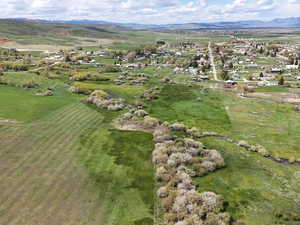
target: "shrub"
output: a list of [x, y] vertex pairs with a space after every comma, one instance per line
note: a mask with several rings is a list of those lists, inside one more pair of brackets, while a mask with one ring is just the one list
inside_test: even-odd
[[238, 145], [242, 147], [249, 148], [251, 147], [246, 141], [242, 140], [238, 142]]
[[[167, 211], [170, 211], [173, 205], [174, 200], [174, 196], [170, 195], [167, 197], [162, 199], [161, 202], [162, 207]], [[174, 218], [173, 216], [175, 215], [173, 214], [174, 215], [170, 218]], [[168, 219], [167, 220], [168, 222]]]
[[162, 187], [160, 187], [157, 192], [157, 196], [160, 198], [164, 198], [168, 197], [169, 193], [168, 188], [164, 186]]
[[171, 134], [170, 135], [170, 131], [167, 127], [163, 126], [158, 126], [160, 127], [156, 128], [153, 134], [154, 138], [154, 142], [156, 143], [160, 143], [164, 142], [168, 140], [172, 140], [173, 138]]
[[205, 176], [203, 175], [207, 174], [207, 169], [200, 163], [196, 163], [198, 164], [194, 164], [193, 166], [195, 170], [196, 174], [196, 175], [200, 177], [201, 176]]
[[179, 221], [174, 224], [176, 225], [188, 225], [186, 221]]
[[39, 86], [37, 83], [32, 80], [28, 80], [30, 81], [27, 81], [21, 85], [23, 88], [35, 88]]
[[192, 128], [187, 130], [186, 132], [190, 135], [195, 138], [198, 137], [202, 136], [201, 135], [201, 134], [198, 130], [198, 129], [194, 127]]
[[294, 177], [298, 180], [300, 181], [300, 171], [296, 171], [294, 174]]
[[49, 90], [45, 91], [46, 92], [36, 94], [36, 95], [41, 96], [53, 96], [54, 95], [53, 91]]
[[205, 150], [200, 154], [203, 156], [208, 160], [213, 163], [214, 163], [214, 165], [218, 168], [220, 168], [224, 166], [225, 164], [224, 160], [220, 153], [218, 151], [214, 150]]
[[208, 225], [229, 225], [230, 223], [230, 218], [228, 214], [226, 213], [221, 213], [217, 214], [213, 213], [208, 213], [206, 217], [206, 219], [205, 224]]
[[209, 161], [204, 161], [200, 164], [201, 168], [203, 168], [206, 174], [208, 172], [213, 172], [216, 168], [215, 164], [213, 162]]
[[223, 205], [224, 201], [223, 197], [212, 192], [201, 192], [199, 198], [201, 199], [202, 205], [202, 209], [206, 212], [213, 212], [217, 213], [223, 210]]
[[86, 72], [72, 72], [70, 75], [70, 80], [73, 81], [84, 81], [89, 79], [90, 75], [90, 73]]
[[158, 126], [159, 124], [159, 120], [155, 118], [149, 116], [145, 116], [143, 121], [143, 125], [148, 128], [154, 128]]
[[165, 220], [167, 224], [173, 224], [177, 221], [177, 217], [176, 214], [172, 213], [166, 213], [164, 216], [164, 220]]
[[256, 144], [258, 145], [251, 146], [251, 151], [258, 152], [260, 154], [264, 156], [268, 156], [269, 154], [269, 153], [263, 146]]
[[68, 90], [73, 93], [88, 95], [92, 93], [91, 92], [90, 90], [87, 90], [78, 85], [74, 86], [71, 86]]
[[175, 124], [171, 124], [170, 127], [173, 131], [186, 131], [187, 129], [187, 127], [183, 124], [177, 123], [173, 123]]
[[96, 91], [92, 92], [90, 96], [95, 97], [99, 99], [107, 99], [109, 98], [109, 94], [102, 90], [94, 90]]
[[29, 66], [25, 64], [19, 63], [13, 63], [9, 62], [7, 63], [1, 63], [0, 65], [0, 69], [4, 70], [5, 71], [9, 70], [18, 71], [28, 71]]
[[132, 114], [128, 112], [129, 113], [125, 113], [122, 117], [122, 119], [127, 120], [128, 120], [132, 119], [133, 115]]
[[284, 85], [285, 81], [283, 76], [281, 76], [279, 80], [279, 84], [278, 82], [279, 85]]
[[109, 72], [107, 73], [112, 72], [120, 72], [121, 71], [119, 67], [112, 65], [105, 65], [103, 69], [103, 72]]
[[140, 117], [144, 117], [148, 115], [148, 113], [146, 111], [142, 110], [138, 110], [136, 111], [135, 111], [134, 115]]
[[163, 164], [167, 163], [168, 159], [168, 155], [161, 152], [159, 152], [153, 155], [153, 159], [152, 159], [154, 164]]
[[203, 145], [198, 142], [190, 138], [184, 138], [184, 141], [183, 139], [185, 146], [186, 144], [186, 147], [198, 148]]

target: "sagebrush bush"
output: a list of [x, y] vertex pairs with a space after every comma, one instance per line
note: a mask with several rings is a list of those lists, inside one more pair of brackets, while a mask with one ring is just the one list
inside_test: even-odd
[[183, 124], [177, 123], [173, 123], [175, 124], [171, 124], [170, 127], [173, 131], [186, 131], [187, 129], [187, 127]]

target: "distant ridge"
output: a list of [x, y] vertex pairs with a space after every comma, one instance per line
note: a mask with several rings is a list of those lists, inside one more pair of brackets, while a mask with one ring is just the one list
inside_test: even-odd
[[7, 20], [26, 21], [31, 21], [43, 23], [61, 23], [79, 25], [116, 25], [136, 29], [141, 29], [176, 30], [187, 30], [210, 29], [238, 29], [271, 28], [300, 28], [300, 17], [291, 17], [289, 18], [279, 18], [268, 21], [254, 20], [250, 20], [231, 22], [224, 21], [222, 22], [200, 23], [196, 23], [170, 24], [163, 25], [155, 24], [149, 24], [127, 23], [121, 23], [97, 20], [57, 20], [29, 19], [23, 18], [9, 19]]

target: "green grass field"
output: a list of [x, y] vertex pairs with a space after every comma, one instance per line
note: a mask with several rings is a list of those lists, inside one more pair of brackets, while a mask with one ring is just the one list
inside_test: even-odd
[[22, 89], [14, 87], [4, 86], [0, 86], [0, 118], [7, 118], [12, 120], [16, 120], [22, 122], [31, 122], [45, 117], [53, 111], [57, 110], [65, 105], [70, 103], [79, 98], [68, 94], [46, 97], [42, 96], [36, 96], [29, 90]]
[[[230, 94], [212, 91], [204, 93], [198, 88], [192, 88], [181, 86], [166, 86], [161, 93], [161, 98], [149, 106], [151, 115], [170, 122], [182, 122], [190, 126], [194, 126], [203, 131], [214, 131], [230, 137], [236, 140], [245, 140], [252, 144], [260, 144], [266, 147], [275, 157], [299, 157], [298, 140], [299, 119], [297, 114], [291, 110], [291, 106], [283, 104], [264, 103], [255, 101], [243, 100]], [[298, 224], [299, 204], [294, 201], [299, 195], [299, 183], [293, 174], [300, 169], [296, 166], [287, 166], [278, 164], [253, 153], [249, 153], [240, 148], [214, 138], [201, 139], [206, 147], [220, 150], [225, 159], [226, 168], [202, 178], [196, 179], [200, 191], [210, 190], [223, 195], [228, 203], [227, 209], [235, 219], [240, 219], [247, 224]], [[200, 96], [204, 102], [196, 102], [196, 98]], [[254, 110], [259, 114], [251, 115]], [[263, 114], [261, 119], [256, 117]]]
[[[94, 109], [79, 103], [79, 98], [72, 96], [43, 97], [33, 96], [30, 91], [11, 87], [1, 87], [1, 97], [0, 117], [18, 121], [18, 123], [13, 122], [0, 122], [1, 172], [1, 190], [6, 190], [1, 194], [0, 223], [18, 224], [23, 223], [35, 224], [39, 223], [52, 224], [66, 220], [65, 224], [92, 224], [139, 224], [148, 225], [152, 224], [154, 182], [153, 177], [154, 172], [151, 164], [152, 136], [139, 132], [128, 132], [113, 130], [109, 122], [119, 114], [110, 115], [105, 112], [98, 112]], [[51, 202], [51, 207], [46, 206]], [[26, 195], [21, 195], [26, 191]], [[10, 180], [5, 179], [9, 176]]]

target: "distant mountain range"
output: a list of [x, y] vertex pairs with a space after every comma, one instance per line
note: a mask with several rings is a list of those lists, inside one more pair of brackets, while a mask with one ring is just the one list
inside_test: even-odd
[[118, 23], [105, 21], [91, 20], [32, 20], [24, 18], [13, 19], [15, 20], [26, 21], [34, 21], [44, 23], [59, 23], [83, 25], [116, 25], [130, 28], [135, 29], [145, 29], [168, 30], [188, 30], [211, 29], [244, 29], [267, 28], [293, 28], [300, 27], [300, 17], [291, 17], [289, 18], [282, 18], [274, 19], [270, 21], [252, 20], [241, 21], [233, 22], [222, 22], [200, 23], [191, 23], [175, 24], [171, 24], [161, 25], [153, 24], [147, 25], [149, 24], [127, 23]]

